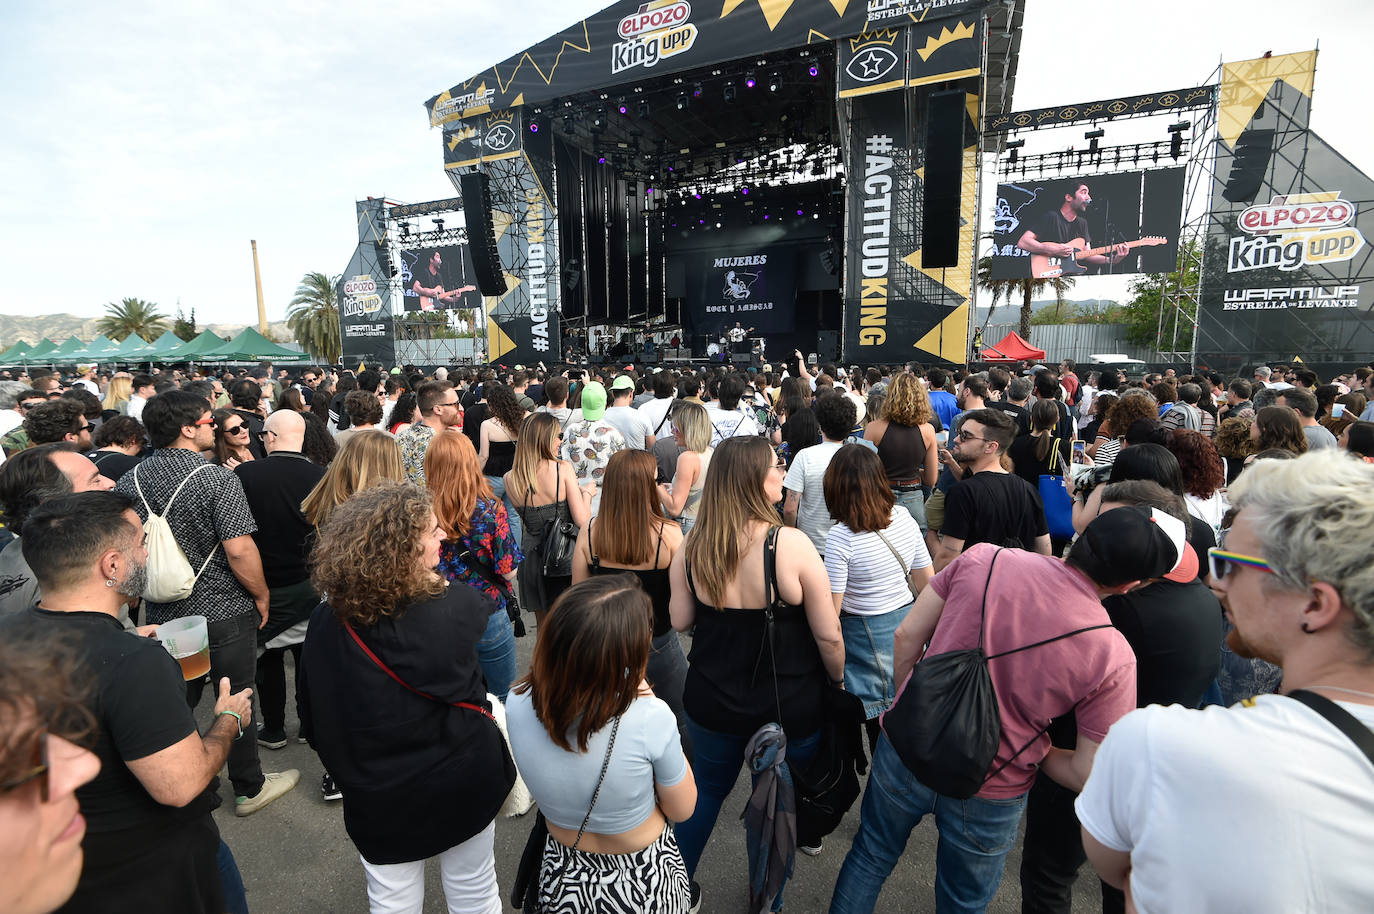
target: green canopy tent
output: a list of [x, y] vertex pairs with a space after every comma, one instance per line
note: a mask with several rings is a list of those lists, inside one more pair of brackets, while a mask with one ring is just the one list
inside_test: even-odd
[[[183, 345], [183, 341], [169, 330], [165, 332], [153, 343], [145, 343], [133, 333], [121, 345], [121, 361], [135, 362], [164, 361], [161, 354]], [[124, 351], [122, 347], [128, 344], [129, 339], [138, 340], [138, 345], [130, 351]]]
[[0, 364], [17, 364], [22, 356], [29, 352], [32, 346], [23, 340], [17, 342], [0, 354]]
[[168, 362], [200, 361], [204, 353], [219, 348], [225, 344], [225, 340], [207, 329], [194, 338], [175, 347], [164, 351], [156, 356], [156, 360]]
[[53, 353], [58, 349], [58, 345], [47, 338], [43, 338], [31, 349], [18, 360], [23, 364], [44, 364], [50, 361]]
[[117, 344], [110, 340], [102, 334], [98, 336], [81, 349], [66, 353], [61, 361], [74, 364], [79, 363], [94, 362], [109, 358]]
[[140, 337], [131, 333], [122, 341], [118, 343], [112, 354], [119, 361], [128, 361], [127, 357], [148, 347], [148, 343]]
[[269, 361], [275, 363], [304, 363], [312, 360], [306, 353], [288, 349], [268, 340], [254, 328], [248, 327], [232, 340], [215, 349], [201, 354], [198, 361], [213, 362], [248, 362]]

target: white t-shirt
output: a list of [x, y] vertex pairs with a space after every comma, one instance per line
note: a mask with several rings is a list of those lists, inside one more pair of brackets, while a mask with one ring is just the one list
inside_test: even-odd
[[628, 446], [633, 449], [645, 449], [646, 436], [653, 434], [652, 429], [638, 410], [630, 406], [613, 406], [606, 409], [604, 418], [617, 428], [625, 439]]
[[4, 409], [0, 411], [0, 435], [3, 435], [22, 425], [23, 419], [15, 409]]
[[[1080, 822], [1102, 845], [1131, 854], [1131, 889], [1139, 914], [1183, 912], [1369, 912], [1374, 909], [1374, 868], [1369, 860], [1374, 841], [1374, 774], [1369, 761], [1350, 739], [1307, 706], [1277, 695], [1260, 695], [1253, 703], [1195, 711], [1176, 706], [1152, 706], [1127, 714], [1111, 728], [1095, 758], [1091, 775], [1075, 805]], [[1368, 727], [1374, 728], [1374, 706], [1339, 703]]]
[[637, 411], [647, 424], [650, 432], [657, 438], [670, 437], [672, 433], [672, 423], [666, 419], [667, 413], [673, 402], [673, 398], [656, 398], [637, 407]]
[[738, 408], [732, 411], [726, 411], [720, 408], [717, 402], [713, 402], [705, 408], [713, 427], [711, 447], [718, 446], [723, 439], [734, 437], [740, 437], [762, 434], [754, 416]]
[[[893, 611], [911, 602], [908, 576], [883, 540], [874, 532], [854, 533], [846, 524], [838, 523], [830, 530], [824, 555], [832, 593], [843, 593], [842, 611], [861, 615], [878, 615]], [[889, 526], [881, 532], [902, 557], [906, 572], [932, 565], [931, 559], [917, 523], [904, 506], [894, 505]]]
[[799, 493], [800, 499], [797, 516], [797, 526], [807, 534], [819, 553], [825, 554], [827, 537], [835, 522], [824, 499], [823, 480], [830, 461], [843, 444], [839, 442], [824, 441], [804, 449], [798, 453], [787, 473], [784, 483], [785, 489]]

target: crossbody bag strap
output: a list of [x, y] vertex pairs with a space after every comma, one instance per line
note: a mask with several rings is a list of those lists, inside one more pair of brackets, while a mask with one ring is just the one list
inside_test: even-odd
[[1302, 703], [1320, 715], [1354, 742], [1370, 761], [1374, 764], [1374, 733], [1357, 718], [1334, 701], [1314, 692], [1299, 689], [1289, 693], [1287, 697]]
[[1105, 623], [1081, 628], [1043, 640], [988, 656], [988, 660], [995, 659], [1048, 644], [1057, 641], [1066, 639], [1079, 634], [1094, 630], [1111, 628], [1115, 627], [1110, 623]]
[[621, 718], [618, 716], [613, 719], [611, 733], [608, 746], [588, 810], [579, 828], [577, 836], [571, 850], [577, 850], [596, 803], [609, 766], [612, 755]]
[[989, 564], [989, 568], [983, 592], [980, 610], [979, 635], [978, 649], [982, 651], [984, 646], [985, 636], [984, 630], [986, 602], [991, 579], [996, 560], [1002, 550], [1002, 547], [998, 547]]
[[664, 414], [657, 426], [655, 428], [653, 433], [656, 437], [666, 421], [667, 421], [672, 410], [671, 405], [672, 401], [670, 399], [669, 403], [669, 407], [665, 409]]
[[591, 568], [596, 571], [600, 571], [600, 565], [599, 558], [596, 553], [593, 541], [593, 530], [594, 518], [588, 521], [587, 532], [587, 541], [591, 562]]
[[910, 584], [909, 572], [907, 564], [895, 547], [887, 538], [882, 531], [875, 530], [876, 535], [883, 541], [899, 564], [903, 579], [914, 600], [916, 594], [911, 591]]
[[1052, 438], [1050, 461], [1047, 468], [1048, 468], [1050, 475], [1063, 475], [1055, 472], [1060, 462], [1060, 453], [1058, 449], [1061, 439], [1057, 437]]
[[402, 679], [364, 643], [351, 624], [345, 623], [344, 626], [354, 641], [373, 662], [377, 666], [393, 680], [411, 692], [428, 700], [455, 707], [476, 711], [495, 723], [495, 718], [491, 711], [478, 705], [467, 702], [446, 702], [411, 686]]
[[778, 527], [770, 527], [765, 537], [764, 550], [765, 608], [765, 640], [769, 655], [777, 716], [777, 722], [780, 728], [783, 724], [780, 703], [780, 695], [776, 671], [776, 657], [774, 641], [775, 623], [775, 608], [778, 598], [776, 583], [776, 543]]

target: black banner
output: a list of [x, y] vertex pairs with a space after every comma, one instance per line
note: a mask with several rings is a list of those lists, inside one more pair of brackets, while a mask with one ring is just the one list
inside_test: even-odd
[[[1143, 171], [1000, 183], [992, 222], [994, 247], [990, 275], [992, 279], [1053, 278], [1064, 276], [1172, 271], [1176, 262], [1183, 190], [1184, 168]], [[1131, 246], [1124, 259], [1111, 264], [1102, 262], [1112, 254], [1102, 248], [1124, 243]], [[1041, 244], [1068, 245], [1078, 250], [1071, 257], [1036, 249]], [[1142, 191], [1148, 203], [1142, 211]]]
[[362, 362], [374, 367], [389, 367], [395, 364], [392, 292], [389, 266], [378, 259], [379, 242], [385, 239], [385, 201], [381, 199], [357, 201], [358, 245], [336, 288], [336, 297], [340, 326], [342, 363], [353, 367]]
[[475, 285], [474, 270], [468, 244], [402, 250], [400, 272], [403, 307], [405, 311], [461, 310], [481, 308], [482, 298]]
[[541, 361], [548, 364], [558, 359], [558, 342], [560, 338], [560, 319], [555, 312], [541, 310], [533, 314], [498, 317], [489, 315], [487, 329], [489, 363], [512, 367], [518, 364], [531, 367]]
[[452, 169], [475, 165], [481, 162], [512, 157], [521, 153], [524, 117], [518, 109], [495, 111], [484, 116], [470, 118], [459, 123], [447, 125], [443, 133], [444, 156], [445, 168]]
[[910, 27], [907, 84], [914, 87], [979, 75], [981, 69], [983, 32], [982, 16], [974, 14], [922, 23]]
[[884, 28], [897, 29], [915, 22], [973, 13], [989, 6], [989, 0], [803, 0], [749, 2], [725, 0], [719, 6], [686, 0], [622, 1], [541, 41], [521, 53], [450, 88], [425, 103], [431, 124], [438, 125], [499, 109], [546, 102], [562, 96], [677, 73], [727, 61], [759, 56], [780, 50], [841, 39]]
[[1085, 121], [1109, 119], [1120, 116], [1153, 114], [1174, 110], [1185, 110], [1210, 106], [1216, 90], [1216, 86], [1201, 86], [1137, 96], [1123, 96], [1111, 99], [1006, 113], [989, 118], [984, 126], [984, 133], [996, 133], [1024, 129], [1071, 124]]
[[1308, 52], [1232, 63], [1224, 66], [1210, 223], [1205, 242], [1202, 289], [1195, 348], [1198, 363], [1231, 374], [1256, 363], [1291, 360], [1346, 366], [1367, 361], [1374, 350], [1374, 250], [1367, 241], [1374, 230], [1374, 182], [1307, 127], [1316, 53]]
[[837, 65], [838, 94], [841, 99], [904, 88], [906, 84], [906, 61], [908, 42], [908, 31], [904, 29], [885, 29], [838, 41]]
[[787, 332], [792, 323], [796, 300], [796, 274], [795, 245], [770, 245], [766, 246], [743, 246], [698, 254], [689, 267], [687, 286], [687, 325], [716, 339], [737, 322], [745, 329], [762, 336]]

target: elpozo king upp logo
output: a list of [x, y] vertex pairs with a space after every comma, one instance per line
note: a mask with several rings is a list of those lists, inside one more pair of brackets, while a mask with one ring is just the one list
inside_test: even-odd
[[1365, 240], [1359, 229], [1349, 225], [1356, 216], [1356, 207], [1337, 191], [1273, 196], [1269, 203], [1252, 206], [1242, 213], [1237, 224], [1246, 235], [1230, 238], [1227, 269], [1231, 273], [1270, 268], [1291, 272], [1302, 267], [1350, 260], [1364, 247]]
[[866, 33], [850, 40], [852, 57], [844, 69], [849, 77], [860, 83], [873, 83], [887, 76], [901, 61], [899, 55], [891, 48], [899, 36], [898, 31], [884, 30], [873, 33]]
[[616, 31], [621, 40], [612, 45], [611, 70], [613, 74], [639, 66], [651, 68], [661, 60], [685, 52], [693, 46], [697, 33], [697, 27], [690, 22], [691, 8], [689, 0], [654, 0], [641, 5], [636, 12], [621, 19]]
[[342, 311], [342, 317], [354, 317], [380, 312], [382, 301], [376, 290], [376, 283], [369, 273], [350, 278], [344, 285], [344, 297]]

